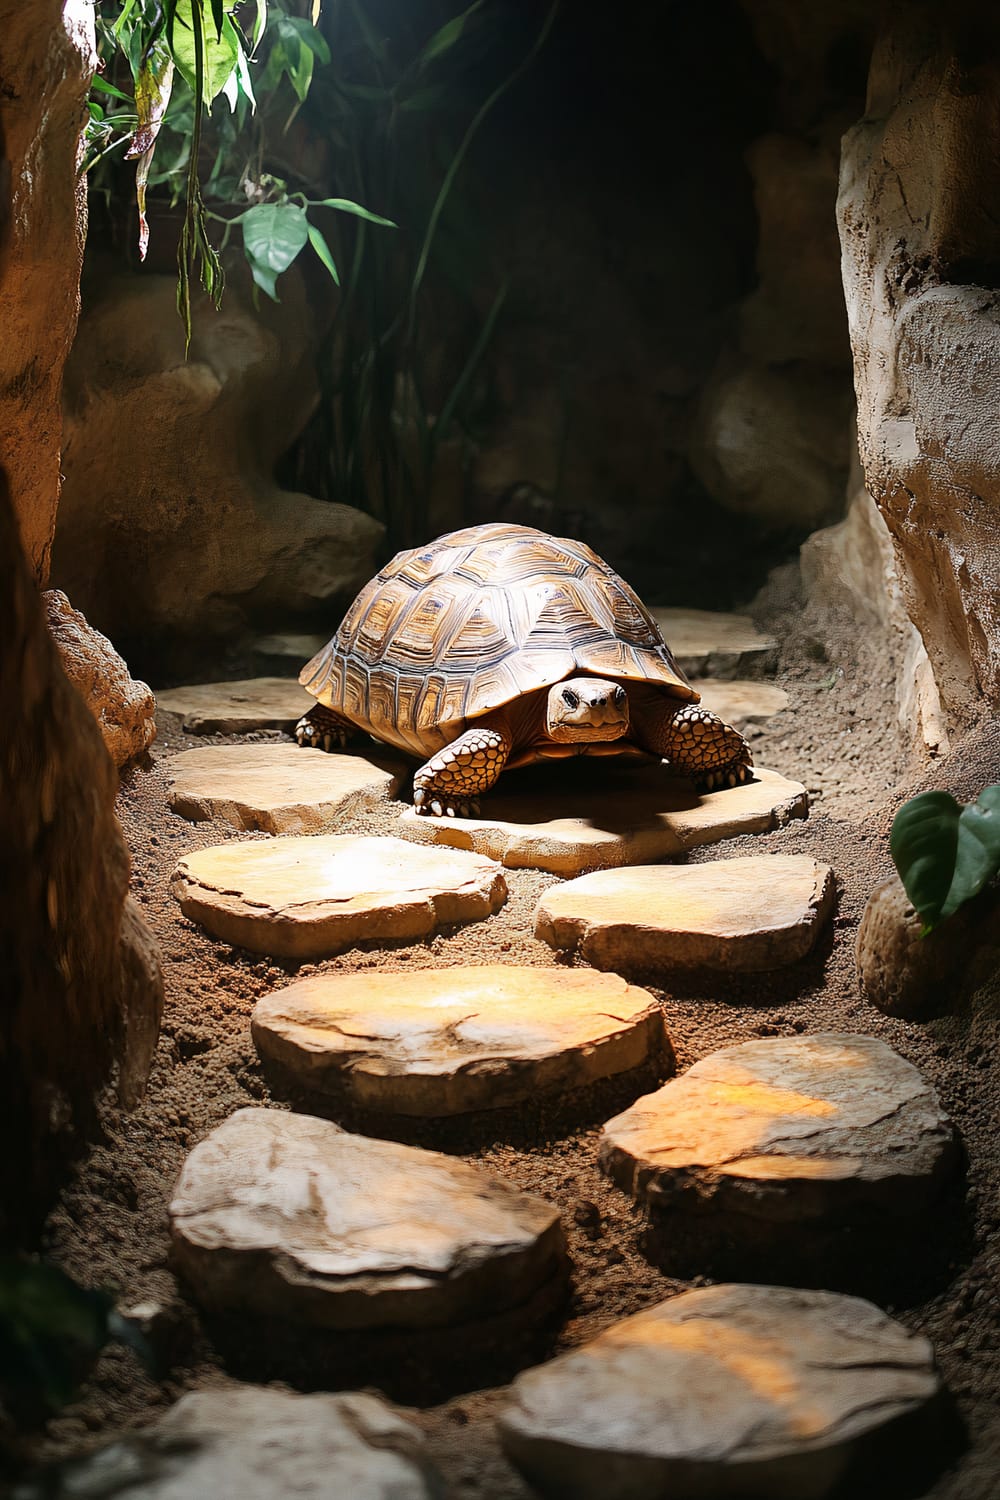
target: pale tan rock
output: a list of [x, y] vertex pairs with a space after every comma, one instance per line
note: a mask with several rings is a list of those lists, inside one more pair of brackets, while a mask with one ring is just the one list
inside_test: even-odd
[[748, 615], [678, 608], [656, 607], [651, 612], [673, 654], [684, 671], [690, 676], [730, 677], [754, 664], [761, 665], [776, 651], [777, 642], [757, 628]]
[[253, 641], [252, 647], [255, 663], [264, 675], [284, 675], [297, 680], [300, 669], [325, 646], [331, 635], [333, 622], [327, 634], [282, 632], [260, 636]]
[[498, 860], [508, 868], [537, 868], [564, 875], [672, 858], [691, 848], [746, 834], [770, 831], [808, 813], [808, 795], [804, 787], [762, 767], [754, 767], [754, 781], [742, 786], [699, 795], [688, 780], [678, 777], [664, 764], [627, 767], [605, 761], [588, 767], [516, 773], [484, 797], [480, 818], [431, 818], [407, 809], [399, 820], [399, 833], [408, 839], [469, 849]]
[[131, 677], [126, 663], [106, 637], [89, 626], [83, 614], [73, 608], [64, 593], [50, 589], [43, 595], [49, 629], [58, 650], [64, 671], [87, 705], [97, 722], [107, 750], [116, 766], [120, 767], [147, 749], [156, 736], [154, 695], [146, 684]]
[[378, 1398], [364, 1393], [307, 1395], [271, 1388], [228, 1385], [187, 1393], [156, 1422], [82, 1458], [46, 1472], [44, 1483], [25, 1485], [20, 1500], [66, 1500], [83, 1495], [96, 1500], [200, 1500], [212, 1495], [226, 1500], [332, 1500], [331, 1476], [335, 1474], [338, 1493], [351, 1500], [434, 1500], [441, 1494], [438, 1478], [426, 1458], [422, 1433]]
[[291, 729], [301, 716], [315, 705], [315, 699], [291, 679], [266, 677], [240, 681], [197, 684], [156, 691], [157, 708], [180, 717], [184, 731], [191, 733], [225, 733], [240, 734], [267, 728]]
[[396, 794], [404, 772], [402, 762], [300, 747], [286, 742], [270, 745], [211, 746], [189, 751], [168, 760], [164, 766], [170, 782], [168, 801], [172, 811], [193, 821], [221, 819], [240, 829], [256, 829], [275, 834], [309, 834], [330, 830], [342, 813], [381, 807]]
[[587, 971], [488, 965], [387, 973], [326, 974], [308, 978], [261, 998], [252, 1015], [252, 1035], [259, 1054], [299, 1087], [329, 1093], [370, 1111], [423, 1116], [443, 1116], [496, 1108], [585, 1085], [656, 1060], [673, 1062], [662, 1012], [649, 992], [629, 986], [621, 978]]
[[879, 1039], [847, 1034], [825, 1034], [756, 1040], [719, 1050], [606, 1124], [600, 1146], [600, 1165], [625, 1191], [659, 1209], [698, 1218], [765, 1221], [784, 1237], [811, 1222], [844, 1225], [870, 1210], [887, 1223], [896, 1215], [928, 1207], [957, 1164], [956, 1135], [933, 1090], [917, 1070]]
[[810, 950], [831, 913], [834, 901], [833, 871], [806, 856], [771, 856], [736, 858], [695, 866], [644, 866], [594, 872], [545, 891], [535, 912], [535, 934], [555, 948], [574, 950], [595, 967], [623, 972], [702, 967], [734, 971], [766, 970], [798, 961]]
[[615, 1324], [586, 1345], [518, 1376], [499, 1425], [505, 1453], [543, 1494], [585, 1500], [627, 1495], [630, 1500], [734, 1500], [751, 1495], [816, 1500], [838, 1493], [849, 1464], [860, 1459], [884, 1473], [909, 1455], [912, 1443], [933, 1444], [942, 1390], [930, 1343], [860, 1298], [768, 1286], [724, 1284], [684, 1293]]
[[737, 727], [744, 724], [761, 722], [787, 709], [790, 701], [787, 692], [774, 684], [761, 681], [749, 680], [718, 681], [707, 679], [698, 683], [702, 705]]
[[923, 925], [897, 876], [875, 888], [864, 910], [856, 940], [856, 964], [862, 995], [885, 1014], [921, 1020], [953, 1010], [1000, 968], [1000, 898], [989, 888], [923, 937]]
[[329, 1121], [279, 1110], [248, 1107], [233, 1114], [188, 1156], [169, 1207], [175, 1258], [201, 1304], [209, 1309], [266, 1315], [328, 1329], [423, 1328], [463, 1322], [518, 1306], [560, 1271], [566, 1253], [557, 1209], [472, 1166], [446, 1155], [347, 1133]]
[[186, 916], [202, 924], [212, 935], [256, 952], [299, 958], [328, 956], [364, 940], [421, 938], [444, 924], [480, 919], [499, 910], [508, 891], [499, 865], [466, 852], [423, 849], [394, 838], [322, 835], [225, 844], [197, 851], [178, 862], [170, 887]]

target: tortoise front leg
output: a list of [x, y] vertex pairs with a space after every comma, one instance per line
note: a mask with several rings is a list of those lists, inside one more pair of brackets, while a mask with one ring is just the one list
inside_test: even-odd
[[511, 750], [512, 740], [506, 727], [480, 724], [466, 731], [427, 761], [414, 775], [414, 804], [416, 813], [452, 816], [476, 816], [478, 812], [477, 796], [492, 787], [500, 776]]
[[312, 747], [330, 751], [334, 749], [343, 749], [350, 740], [358, 734], [357, 726], [350, 720], [317, 702], [297, 723], [294, 731], [295, 739], [300, 747]]
[[699, 788], [707, 790], [742, 784], [752, 779], [752, 757], [749, 745], [742, 735], [709, 710], [696, 703], [677, 704], [667, 698], [649, 708], [642, 723], [634, 725], [634, 732], [644, 748], [668, 759], [675, 768], [692, 779]]

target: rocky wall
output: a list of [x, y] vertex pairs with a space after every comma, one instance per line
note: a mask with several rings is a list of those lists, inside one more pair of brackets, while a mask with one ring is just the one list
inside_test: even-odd
[[866, 114], [844, 137], [838, 208], [845, 286], [858, 401], [858, 432], [865, 482], [892, 539], [903, 603], [924, 644], [951, 728], [961, 727], [1000, 701], [1000, 217], [1000, 20], [990, 8], [964, 0], [945, 6], [934, 0], [896, 0], [887, 9], [872, 61]]
[[0, 459], [6, 467], [26, 553], [38, 582], [46, 582], [58, 500], [62, 370], [76, 329], [87, 197], [77, 182], [80, 137], [95, 59], [92, 5], [85, 0], [0, 0], [0, 285], [3, 291], [0, 329]]

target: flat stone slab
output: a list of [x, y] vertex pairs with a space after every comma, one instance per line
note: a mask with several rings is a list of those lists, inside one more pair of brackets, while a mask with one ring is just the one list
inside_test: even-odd
[[213, 1311], [257, 1314], [323, 1329], [428, 1328], [464, 1322], [519, 1306], [562, 1270], [566, 1250], [556, 1208], [451, 1156], [348, 1133], [330, 1121], [275, 1109], [245, 1108], [232, 1115], [187, 1156], [169, 1208], [176, 1261], [201, 1304]]
[[600, 1146], [600, 1165], [618, 1184], [648, 1206], [680, 1215], [769, 1223], [779, 1235], [795, 1237], [807, 1223], [852, 1224], [865, 1217], [885, 1221], [926, 1208], [954, 1172], [958, 1156], [955, 1132], [933, 1089], [916, 1069], [880, 1040], [865, 1035], [824, 1034], [755, 1040], [719, 1050], [606, 1124]]
[[195, 734], [224, 733], [240, 734], [268, 728], [291, 729], [301, 716], [315, 705], [316, 700], [300, 686], [295, 678], [262, 677], [242, 681], [198, 684], [155, 691], [156, 707], [180, 717], [184, 731]]
[[657, 865], [597, 871], [545, 891], [535, 911], [535, 934], [556, 949], [578, 951], [593, 967], [624, 972], [660, 969], [708, 968], [729, 971], [762, 971], [793, 963], [808, 954], [833, 910], [834, 896], [833, 870], [806, 856], [747, 856], [694, 866]]
[[499, 1426], [506, 1455], [543, 1494], [597, 1500], [626, 1495], [632, 1500], [723, 1500], [750, 1495], [815, 1500], [837, 1493], [852, 1460], [863, 1460], [867, 1473], [890, 1472], [935, 1430], [942, 1392], [930, 1344], [867, 1301], [824, 1291], [807, 1292], [763, 1285], [724, 1284], [685, 1293], [615, 1324], [588, 1344], [518, 1376]]
[[657, 607], [650, 610], [668, 645], [683, 671], [692, 676], [734, 676], [756, 663], [760, 665], [778, 647], [775, 639], [760, 631], [748, 616], [730, 613]]
[[771, 683], [752, 680], [740, 680], [728, 681], [707, 679], [697, 684], [703, 705], [734, 726], [762, 722], [788, 708], [790, 700], [785, 690]]
[[302, 1088], [334, 1095], [364, 1109], [382, 1113], [437, 1117], [505, 1107], [539, 1095], [563, 1092], [640, 1066], [652, 1058], [673, 1062], [662, 1012], [649, 992], [629, 986], [619, 976], [507, 965], [489, 965], [395, 973], [328, 974], [308, 978], [265, 996], [255, 1006], [251, 1030], [259, 1055]]
[[329, 830], [341, 814], [383, 806], [397, 793], [405, 771], [401, 762], [346, 753], [331, 754], [286, 743], [262, 745], [209, 746], [185, 752], [169, 759], [164, 766], [170, 781], [168, 800], [172, 812], [193, 821], [220, 819], [240, 829], [254, 829], [276, 834], [312, 834]]
[[399, 834], [412, 840], [472, 850], [497, 860], [509, 868], [537, 868], [564, 875], [674, 858], [691, 848], [746, 834], [770, 831], [808, 813], [808, 794], [802, 785], [761, 767], [754, 767], [754, 780], [746, 785], [698, 795], [690, 782], [673, 774], [665, 764], [615, 767], [605, 761], [599, 773], [593, 765], [559, 774], [551, 767], [514, 774], [483, 798], [480, 818], [435, 818], [407, 809], [399, 820]]
[[312, 633], [279, 632], [258, 637], [254, 640], [252, 648], [256, 666], [265, 671], [287, 676], [297, 680], [300, 669], [327, 644], [330, 636]]
[[26, 1500], [68, 1500], [85, 1495], [91, 1500], [188, 1500], [215, 1495], [220, 1500], [331, 1500], [331, 1476], [336, 1476], [337, 1492], [354, 1500], [440, 1500], [444, 1488], [425, 1455], [423, 1434], [371, 1394], [300, 1394], [248, 1385], [186, 1393], [161, 1419], [47, 1475], [47, 1487], [18, 1489]]
[[191, 853], [176, 865], [170, 887], [184, 914], [221, 939], [258, 953], [299, 958], [314, 958], [334, 954], [365, 940], [409, 940], [426, 936], [442, 925], [481, 919], [497, 911], [507, 898], [507, 887], [499, 865], [478, 855], [452, 850], [422, 848], [394, 838], [345, 835], [321, 835], [223, 844]]

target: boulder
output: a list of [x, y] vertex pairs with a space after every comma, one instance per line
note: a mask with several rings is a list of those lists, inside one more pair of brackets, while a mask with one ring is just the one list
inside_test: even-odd
[[120, 767], [146, 750], [156, 737], [154, 695], [146, 684], [132, 679], [125, 662], [108, 639], [89, 625], [81, 612], [73, 609], [65, 595], [58, 590], [48, 590], [44, 596], [48, 627], [58, 649], [63, 669], [96, 719], [106, 748], [116, 766]]
[[53, 580], [146, 672], [177, 670], [203, 660], [209, 641], [250, 644], [252, 620], [324, 627], [335, 621], [374, 569], [383, 529], [372, 518], [348, 507], [280, 489], [273, 480], [274, 466], [306, 422], [316, 396], [311, 343], [316, 328], [295, 273], [283, 280], [280, 308], [265, 298], [254, 311], [233, 282], [218, 314], [203, 301], [196, 305], [190, 355], [185, 359], [183, 326], [177, 315], [175, 277], [146, 274], [106, 278], [85, 313], [66, 377], [65, 478], [54, 553]]
[[96, 1452], [47, 1472], [44, 1479], [17, 1487], [19, 1500], [68, 1500], [85, 1494], [91, 1500], [172, 1500], [217, 1495], [222, 1500], [289, 1500], [330, 1500], [332, 1474], [340, 1492], [354, 1500], [441, 1500], [441, 1482], [426, 1458], [422, 1433], [372, 1394], [305, 1394], [251, 1386], [229, 1385], [218, 1388], [189, 1392], [149, 1427], [129, 1433]]
[[817, 1500], [845, 1493], [844, 1481], [907, 1468], [914, 1449], [927, 1469], [943, 1419], [943, 1392], [931, 1345], [867, 1301], [823, 1291], [807, 1292], [767, 1286], [725, 1284], [687, 1292], [625, 1319], [586, 1344], [517, 1377], [499, 1425], [504, 1450], [533, 1486], [546, 1496], [591, 1500], [628, 1495], [629, 1500], [740, 1500], [749, 1495]]
[[263, 842], [229, 843], [196, 851], [178, 862], [170, 886], [184, 913], [215, 936], [256, 952], [302, 959], [332, 955], [366, 940], [393, 942], [423, 937], [445, 924], [482, 919], [501, 908], [508, 892], [500, 867], [492, 861], [468, 852], [423, 849], [394, 838], [346, 835], [284, 836]]
[[439, 1153], [351, 1134], [328, 1121], [275, 1109], [245, 1108], [231, 1116], [188, 1155], [169, 1206], [175, 1259], [199, 1302], [209, 1310], [272, 1317], [327, 1330], [439, 1327], [473, 1321], [529, 1303], [539, 1287], [562, 1275], [565, 1251], [558, 1210], [475, 1167]]
[[615, 976], [508, 965], [458, 966], [447, 969], [323, 975], [307, 978], [263, 997], [253, 1010], [252, 1035], [260, 1057], [295, 1088], [324, 1095], [375, 1113], [437, 1117], [495, 1109], [567, 1091], [654, 1062], [662, 1066], [673, 1059], [662, 1013], [652, 996]]

